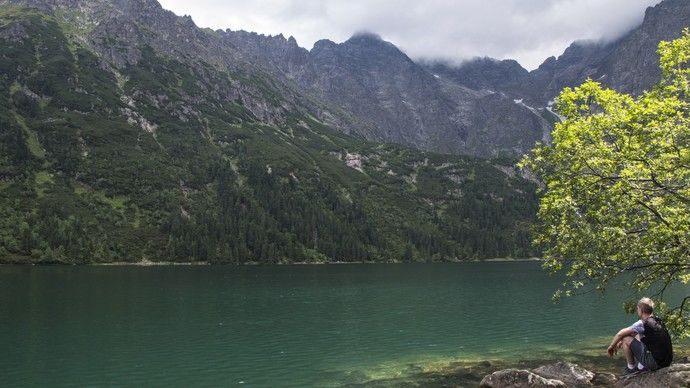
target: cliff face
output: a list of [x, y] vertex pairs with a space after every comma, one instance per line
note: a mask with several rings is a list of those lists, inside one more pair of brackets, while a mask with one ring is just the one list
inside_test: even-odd
[[527, 80], [529, 76], [529, 72], [525, 69], [515, 60], [498, 60], [488, 57], [483, 58], [478, 58], [465, 62], [459, 66], [453, 66], [443, 62], [436, 62], [432, 61], [424, 64], [427, 69], [435, 74], [444, 76], [459, 84], [474, 90], [501, 90], [509, 88], [512, 85], [517, 85]]
[[680, 36], [682, 29], [690, 27], [690, 3], [684, 0], [666, 0], [652, 8], [647, 9], [643, 24], [613, 44], [600, 73], [605, 77], [602, 83], [619, 91], [638, 95], [660, 80], [659, 59], [657, 52], [657, 46], [660, 41], [676, 39]]
[[667, 0], [647, 10], [642, 24], [618, 40], [604, 45], [584, 42], [573, 43], [558, 60], [548, 60], [538, 69], [531, 73], [531, 81], [526, 86], [539, 90], [540, 94], [534, 94], [530, 97], [543, 104], [553, 98], [563, 87], [578, 85], [588, 77], [619, 91], [639, 95], [660, 80], [659, 62], [657, 52], [658, 43], [663, 40], [671, 40], [679, 37], [682, 30], [690, 25], [690, 3], [682, 0]]

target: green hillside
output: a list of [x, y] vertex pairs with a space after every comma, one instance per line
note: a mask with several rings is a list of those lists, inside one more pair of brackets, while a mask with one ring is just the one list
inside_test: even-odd
[[[115, 69], [76, 37], [70, 26], [38, 11], [6, 6], [0, 9], [0, 262], [79, 263], [125, 261], [206, 261], [216, 263], [271, 263], [347, 261], [415, 261], [532, 256], [529, 232], [536, 210], [536, 186], [514, 174], [512, 160], [498, 161], [426, 153], [398, 146], [374, 144], [337, 132], [300, 109], [272, 120], [257, 118], [247, 106], [246, 93], [232, 96], [237, 87], [251, 91], [253, 102], [264, 100], [267, 106], [280, 106], [286, 92], [260, 71], [240, 73], [192, 58], [177, 59], [143, 46], [139, 63]], [[111, 50], [127, 50], [127, 43], [114, 39], [106, 43]]]

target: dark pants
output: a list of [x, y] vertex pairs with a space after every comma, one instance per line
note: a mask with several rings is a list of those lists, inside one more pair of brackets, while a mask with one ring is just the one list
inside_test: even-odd
[[646, 348], [644, 344], [636, 339], [633, 339], [631, 343], [631, 349], [633, 353], [635, 360], [640, 363], [644, 366], [644, 370], [654, 370], [659, 369], [657, 364], [650, 351]]

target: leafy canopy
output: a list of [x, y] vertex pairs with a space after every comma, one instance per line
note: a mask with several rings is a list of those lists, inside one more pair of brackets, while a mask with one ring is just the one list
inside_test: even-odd
[[[539, 145], [521, 162], [521, 166], [531, 169], [543, 182], [545, 187], [538, 214], [539, 221], [536, 227], [535, 243], [544, 249], [545, 267], [552, 271], [565, 271], [572, 280], [555, 297], [581, 292], [586, 288], [602, 290], [612, 279], [620, 277], [636, 291], [646, 291], [662, 301], [668, 286], [690, 282], [690, 67], [690, 32], [686, 28], [679, 39], [660, 43], [659, 48], [662, 81], [650, 91], [637, 98], [602, 87], [599, 83], [589, 80], [576, 88], [562, 90], [555, 107], [564, 119], [554, 128], [552, 145]], [[672, 307], [662, 302], [658, 311], [666, 318], [667, 324], [678, 337], [690, 337], [690, 295]]]

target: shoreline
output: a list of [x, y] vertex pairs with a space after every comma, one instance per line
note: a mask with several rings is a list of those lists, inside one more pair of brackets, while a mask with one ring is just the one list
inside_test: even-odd
[[102, 266], [110, 266], [114, 267], [125, 266], [141, 267], [172, 266], [233, 266], [237, 267], [266, 266], [293, 266], [326, 265], [381, 264], [394, 265], [417, 264], [446, 264], [451, 263], [455, 264], [488, 262], [492, 263], [509, 262], [539, 262], [544, 260], [539, 258], [522, 258], [518, 259], [502, 258], [494, 258], [490, 259], [477, 259], [467, 260], [445, 261], [413, 262], [399, 262], [395, 261], [389, 262], [358, 261], [348, 262], [343, 261], [321, 262], [302, 262], [280, 263], [272, 263], [268, 264], [255, 262], [250, 262], [239, 264], [218, 263], [204, 262], [187, 262], [155, 261], [145, 260], [133, 262], [98, 262], [79, 264], [75, 263], [45, 262], [28, 262], [24, 263], [8, 262], [0, 262], [0, 266]]

